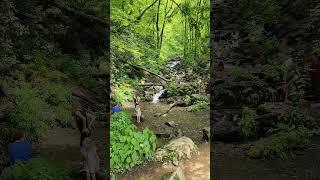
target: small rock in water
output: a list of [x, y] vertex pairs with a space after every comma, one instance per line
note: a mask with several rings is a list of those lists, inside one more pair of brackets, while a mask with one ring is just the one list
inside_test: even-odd
[[173, 121], [168, 121], [170, 122], [166, 122], [165, 125], [172, 127], [176, 127], [178, 125]]

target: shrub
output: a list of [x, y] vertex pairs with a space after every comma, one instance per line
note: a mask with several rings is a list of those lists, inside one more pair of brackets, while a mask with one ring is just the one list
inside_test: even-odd
[[307, 128], [310, 129], [316, 129], [320, 126], [319, 125], [310, 114], [307, 110], [304, 110], [296, 107], [294, 108], [293, 108], [288, 111], [280, 116], [279, 117], [279, 121], [280, 123], [288, 125], [290, 127], [296, 128], [301, 127]]
[[308, 142], [308, 138], [310, 134], [308, 130], [304, 128], [299, 128], [294, 130], [286, 131], [282, 131], [272, 136], [262, 139], [257, 142], [246, 152], [249, 157], [254, 158], [264, 158], [268, 159], [276, 157], [276, 158], [280, 158], [284, 159], [289, 157], [289, 155], [293, 156], [292, 152], [294, 149]]
[[288, 99], [294, 102], [298, 102], [299, 100], [303, 99], [303, 98], [305, 94], [306, 93], [302, 90], [297, 90], [299, 91], [293, 91], [288, 94]]
[[168, 85], [167, 83], [165, 87], [166, 91], [166, 96], [168, 97], [177, 96], [179, 94], [178, 91], [177, 85], [175, 81], [171, 81], [173, 82], [169, 82]]
[[233, 68], [231, 72], [231, 76], [233, 77], [235, 81], [243, 81], [250, 80], [254, 79], [254, 76], [247, 70], [243, 68], [238, 67], [234, 67], [236, 68]]
[[24, 84], [24, 85], [16, 89], [15, 93], [15, 97], [16, 107], [13, 112], [10, 113], [11, 120], [14, 127], [26, 130], [28, 132], [27, 137], [33, 140], [38, 138], [46, 131], [48, 127], [53, 121], [53, 116], [49, 115], [44, 119], [44, 107], [43, 103], [32, 88], [31, 88], [30, 84]]
[[62, 165], [47, 159], [41, 158], [32, 158], [27, 164], [23, 164], [19, 162], [15, 163], [16, 164], [4, 170], [2, 176], [1, 174], [0, 179], [21, 180], [71, 180], [70, 175], [66, 167], [63, 167]]
[[267, 80], [272, 80], [270, 81], [274, 82], [280, 81], [281, 74], [280, 72], [281, 72], [278, 66], [272, 65], [268, 65], [270, 64], [262, 66], [261, 72], [262, 72]]
[[190, 112], [195, 112], [200, 111], [204, 109], [208, 108], [209, 104], [208, 102], [202, 101], [198, 101], [193, 105], [190, 106], [186, 109]]
[[186, 106], [187, 104], [187, 106], [191, 104], [191, 97], [188, 95], [187, 94], [184, 98], [184, 102]]
[[78, 57], [64, 54], [59, 56], [55, 57], [52, 61], [53, 66], [69, 76], [71, 79], [75, 79], [80, 84], [86, 88], [90, 89], [94, 89], [97, 85], [97, 81], [92, 78], [93, 71], [88, 64], [84, 63], [83, 59], [85, 59], [85, 57]]
[[32, 88], [32, 90], [36, 92], [36, 96], [40, 98], [43, 102], [41, 107], [45, 106], [49, 107], [45, 110], [50, 116], [54, 116], [62, 126], [66, 126], [70, 125], [71, 116], [71, 106], [70, 102], [71, 92], [68, 88], [60, 84], [65, 80], [67, 80], [67, 76], [63, 73], [59, 71], [53, 71], [44, 66], [31, 63], [31, 64], [20, 65], [20, 67], [25, 73], [30, 75], [30, 79]]
[[250, 105], [256, 105], [254, 106], [258, 105], [261, 100], [261, 96], [260, 95], [256, 93], [254, 93], [250, 94], [249, 96], [247, 96], [246, 100], [249, 106]]
[[63, 127], [67, 127], [71, 125], [72, 116], [71, 111], [71, 105], [68, 103], [64, 103], [66, 104], [60, 104], [60, 105], [56, 107], [55, 111], [56, 119], [60, 124]]
[[111, 119], [111, 134], [110, 132], [111, 149], [110, 147], [111, 157], [110, 164], [112, 172], [118, 172], [128, 170], [135, 166], [140, 164], [147, 160], [153, 160], [153, 154], [156, 148], [156, 137], [151, 131], [146, 128], [142, 131], [137, 131], [136, 126], [132, 124], [130, 114], [123, 112], [112, 114]]
[[114, 97], [113, 97], [115, 102], [113, 103], [116, 103], [118, 105], [122, 105], [127, 102], [133, 100], [132, 90], [133, 92], [133, 90], [129, 84], [123, 83], [119, 85], [114, 88]]
[[242, 115], [240, 120], [239, 123], [240, 128], [242, 135], [246, 138], [253, 136], [256, 134], [256, 120], [255, 122], [256, 112], [254, 110], [247, 108], [249, 107], [244, 107], [242, 111]]

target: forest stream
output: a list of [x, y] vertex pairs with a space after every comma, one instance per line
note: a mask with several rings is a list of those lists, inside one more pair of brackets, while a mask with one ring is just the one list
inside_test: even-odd
[[[190, 160], [183, 160], [180, 165], [186, 179], [195, 180], [203, 180], [210, 179], [210, 144], [201, 141], [202, 135], [202, 128], [209, 125], [209, 110], [206, 110], [198, 112], [187, 112], [185, 107], [176, 107], [171, 110], [167, 115], [168, 116], [155, 117], [155, 113], [163, 112], [167, 110], [169, 105], [161, 102], [156, 104], [145, 102], [141, 104], [142, 113], [145, 117], [145, 121], [138, 125], [137, 125], [139, 129], [148, 128], [152, 131], [155, 132], [159, 131], [159, 127], [164, 126], [164, 123], [173, 120], [178, 126], [182, 130], [182, 134], [192, 139], [197, 145], [199, 147], [200, 155], [192, 157]], [[122, 180], [153, 180], [159, 178], [163, 175], [170, 172], [175, 171], [173, 165], [151, 162], [133, 169], [129, 172], [122, 174], [118, 175], [117, 179]], [[164, 139], [158, 138], [158, 145], [159, 147], [166, 143], [169, 139]], [[127, 106], [125, 110], [129, 112], [133, 112], [133, 106]]]

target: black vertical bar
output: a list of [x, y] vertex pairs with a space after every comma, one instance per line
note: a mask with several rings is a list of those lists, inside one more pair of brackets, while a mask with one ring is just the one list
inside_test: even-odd
[[[107, 120], [106, 127], [106, 131], [105, 135], [106, 139], [106, 159], [107, 163], [106, 170], [106, 179], [110, 179], [110, 69], [109, 70], [107, 76], [108, 77], [106, 87], [106, 92], [108, 93], [106, 99], [107, 100], [106, 107], [106, 122]], [[107, 5], [106, 8], [107, 6], [106, 12], [107, 10], [106, 17], [107, 24], [106, 31], [106, 39], [107, 43], [106, 56], [106, 60], [107, 60], [109, 65], [108, 68], [110, 68], [110, 63], [111, 65], [110, 54], [110, 18], [110, 0], [106, 0]]]
[[213, 75], [214, 71], [213, 70], [214, 65], [214, 61], [213, 36], [215, 19], [214, 12], [214, 1], [216, 0], [210, 0], [210, 136], [211, 134], [210, 141], [210, 179], [212, 180], [216, 179], [216, 174], [214, 158], [214, 146], [212, 138], [213, 130], [214, 132], [213, 125], [214, 121], [213, 120], [213, 97], [212, 93], [213, 87], [213, 80], [214, 82]]

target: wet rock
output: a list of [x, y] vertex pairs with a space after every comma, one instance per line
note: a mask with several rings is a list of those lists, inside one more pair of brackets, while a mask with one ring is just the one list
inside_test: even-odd
[[144, 92], [145, 96], [145, 100], [148, 101], [152, 101], [153, 97], [153, 92], [151, 91], [146, 91]]
[[172, 140], [167, 144], [161, 148], [159, 148], [156, 150], [155, 157], [157, 161], [172, 161], [173, 164], [177, 165], [180, 160], [184, 158], [186, 158], [190, 159], [194, 154], [198, 153], [198, 148], [191, 139], [185, 136], [181, 136], [183, 137], [176, 138]]
[[240, 130], [236, 123], [236, 122], [233, 121], [233, 114], [225, 112], [224, 113], [216, 112], [214, 115], [214, 123], [213, 128], [214, 130], [212, 136], [212, 138], [213, 136], [215, 141], [234, 142], [239, 141], [241, 140], [240, 135]]
[[167, 126], [161, 126], [157, 128], [157, 131], [155, 131], [155, 135], [159, 138], [171, 138], [175, 136], [175, 132], [174, 128]]
[[170, 97], [166, 99], [166, 102], [169, 103], [174, 103], [175, 102], [175, 98], [174, 97]]
[[159, 138], [166, 138], [181, 137], [182, 135], [183, 134], [181, 129], [179, 128], [177, 128], [177, 123], [176, 125], [174, 121], [169, 121], [171, 122], [166, 122], [164, 127], [159, 127], [157, 132], [155, 132], [156, 136]]

